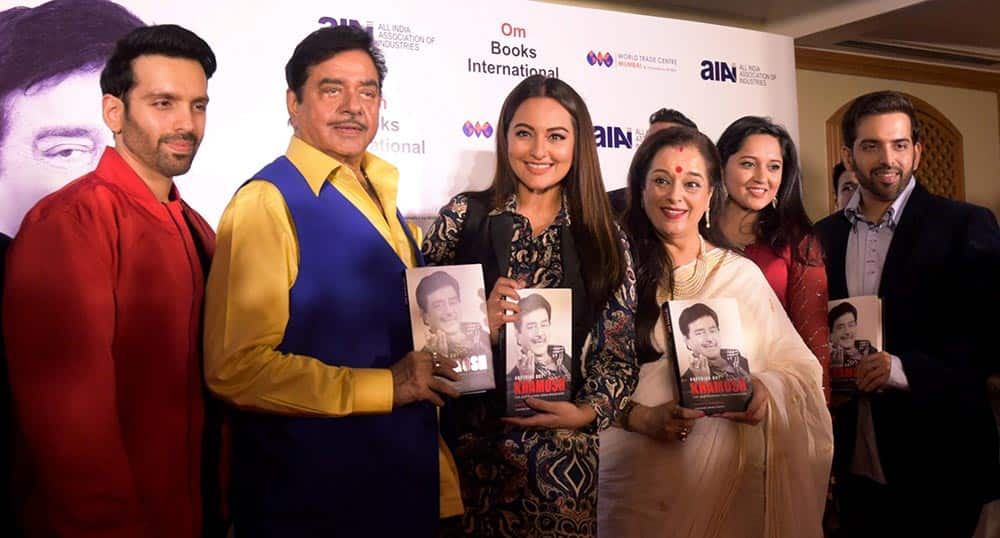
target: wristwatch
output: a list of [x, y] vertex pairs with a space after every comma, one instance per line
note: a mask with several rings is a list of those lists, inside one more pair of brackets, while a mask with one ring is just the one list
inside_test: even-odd
[[621, 409], [619, 423], [625, 431], [633, 432], [634, 431], [631, 427], [630, 422], [630, 417], [633, 411], [638, 404], [638, 403], [633, 400], [629, 397], [625, 397]]

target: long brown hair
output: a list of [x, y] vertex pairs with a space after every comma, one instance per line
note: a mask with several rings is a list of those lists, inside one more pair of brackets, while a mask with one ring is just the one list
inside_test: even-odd
[[519, 181], [509, 162], [507, 136], [513, 116], [524, 101], [534, 97], [547, 97], [556, 100], [573, 118], [575, 140], [572, 165], [561, 183], [571, 223], [570, 228], [581, 264], [581, 272], [586, 285], [589, 298], [597, 309], [603, 308], [607, 301], [624, 279], [625, 259], [604, 185], [599, 164], [592, 120], [584, 101], [574, 89], [561, 80], [533, 74], [518, 84], [507, 97], [501, 110], [496, 137], [496, 166], [491, 188], [494, 208], [500, 209], [511, 196], [516, 194]]
[[760, 134], [771, 136], [777, 140], [782, 154], [782, 175], [776, 197], [776, 206], [768, 204], [758, 212], [758, 217], [753, 229], [754, 236], [778, 254], [786, 246], [790, 247], [791, 256], [797, 261], [806, 265], [821, 265], [820, 258], [806, 239], [812, 234], [813, 224], [805, 210], [802, 198], [802, 181], [798, 155], [794, 142], [786, 129], [769, 118], [756, 116], [744, 116], [728, 126], [717, 141], [722, 167], [737, 153], [750, 136]]
[[[622, 218], [629, 237], [637, 277], [636, 348], [640, 364], [660, 358], [652, 343], [652, 330], [660, 315], [660, 307], [656, 298], [657, 287], [663, 282], [667, 289], [673, 289], [673, 262], [661, 239], [642, 206], [647, 174], [657, 153], [665, 147], [693, 146], [705, 160], [708, 183], [713, 190], [709, 203], [709, 212], [720, 216], [725, 199], [721, 170], [721, 163], [717, 149], [709, 138], [696, 130], [685, 127], [671, 127], [648, 136], [636, 151], [629, 168], [627, 187], [627, 208]], [[699, 233], [716, 246], [732, 249], [732, 245], [722, 234], [718, 227], [708, 227], [704, 215], [699, 222]]]

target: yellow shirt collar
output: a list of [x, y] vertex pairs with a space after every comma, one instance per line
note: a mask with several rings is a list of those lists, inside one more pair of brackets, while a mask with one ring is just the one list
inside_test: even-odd
[[[340, 178], [355, 180], [351, 171], [338, 160], [326, 154], [299, 138], [293, 135], [286, 151], [286, 156], [303, 175], [314, 194], [318, 197], [323, 183], [328, 180], [333, 182]], [[394, 199], [398, 184], [399, 173], [397, 168], [391, 164], [366, 151], [362, 161], [362, 166], [379, 195], [388, 194]]]

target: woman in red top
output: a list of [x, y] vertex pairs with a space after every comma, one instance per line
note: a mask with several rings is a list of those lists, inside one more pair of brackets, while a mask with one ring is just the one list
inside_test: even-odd
[[767, 118], [746, 115], [732, 123], [720, 137], [717, 144], [724, 167], [724, 183], [728, 196], [717, 224], [725, 236], [759, 266], [784, 307], [795, 328], [823, 366], [824, 390], [829, 403], [829, 345], [827, 319], [827, 280], [820, 246], [812, 232], [813, 226], [804, 209], [801, 196], [801, 175], [796, 148], [786, 129]]

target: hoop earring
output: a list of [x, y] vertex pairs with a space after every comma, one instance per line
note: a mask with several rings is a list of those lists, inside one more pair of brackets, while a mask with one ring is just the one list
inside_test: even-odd
[[774, 209], [777, 209], [778, 203], [777, 196], [772, 200], [771, 204]]

